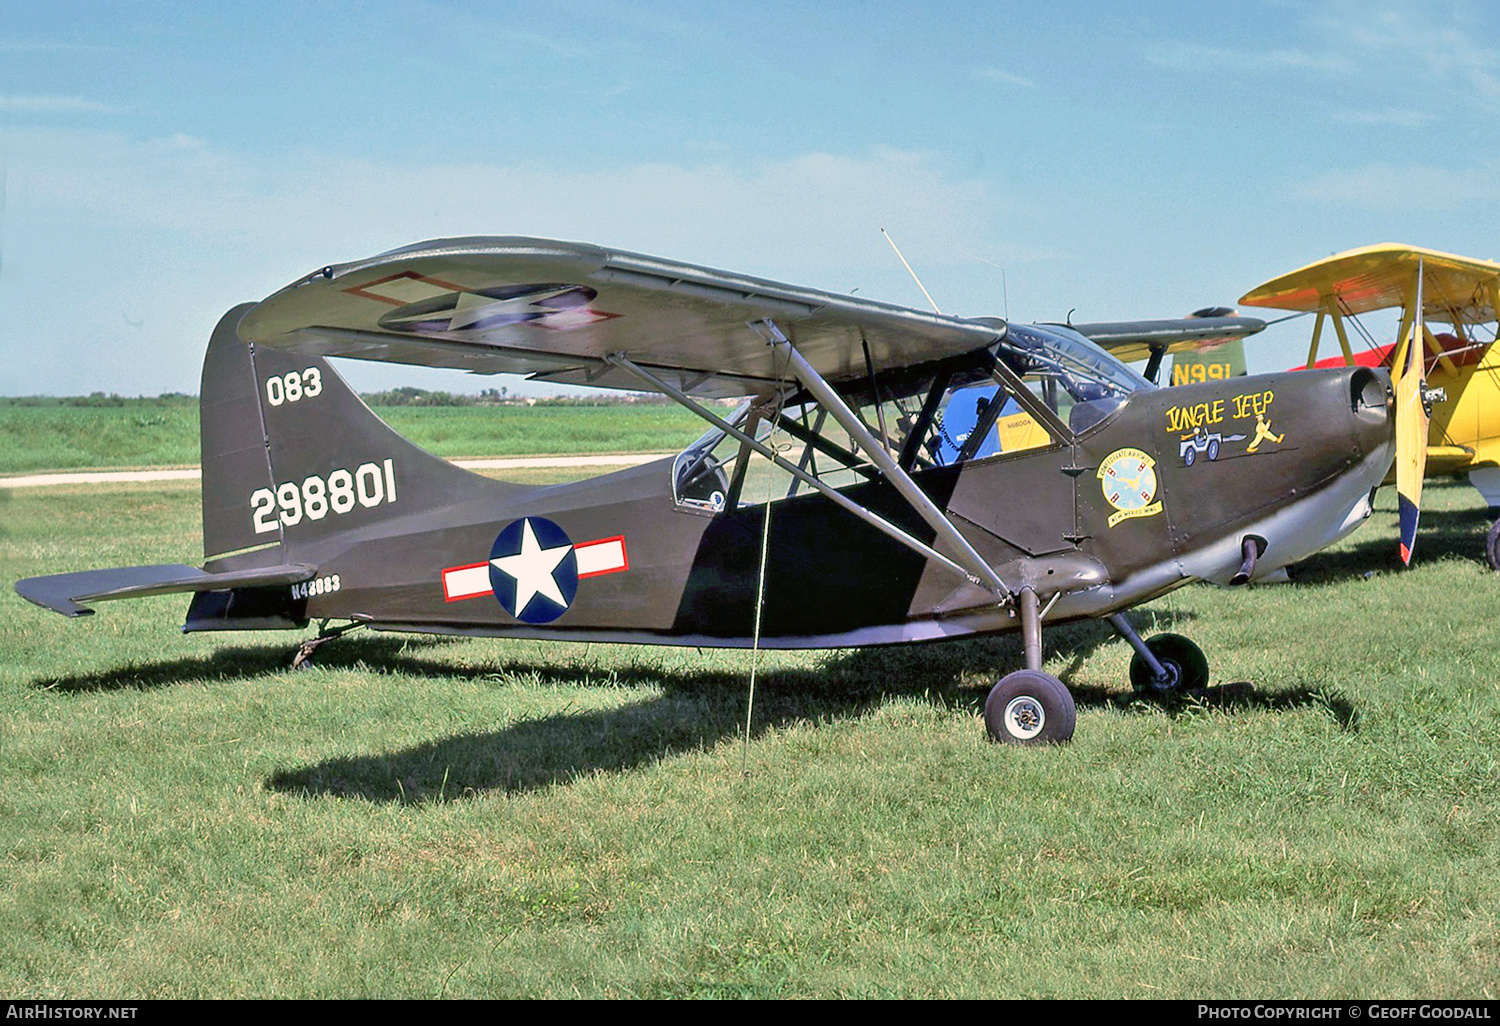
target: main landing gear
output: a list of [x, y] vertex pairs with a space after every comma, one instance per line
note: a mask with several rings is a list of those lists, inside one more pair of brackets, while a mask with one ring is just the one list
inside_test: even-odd
[[1031, 588], [1023, 588], [1018, 597], [1024, 651], [1027, 668], [1006, 675], [992, 688], [985, 705], [985, 721], [989, 737], [996, 742], [1023, 745], [1062, 744], [1071, 739], [1075, 728], [1076, 706], [1072, 695], [1061, 681], [1041, 670], [1042, 656], [1039, 598]]
[[[1060, 744], [1072, 739], [1076, 721], [1076, 705], [1068, 689], [1057, 678], [1041, 670], [1041, 649], [1039, 599], [1028, 587], [1019, 596], [1022, 635], [1027, 668], [1006, 675], [992, 688], [985, 705], [985, 721], [989, 737], [996, 742], [1023, 745]], [[1136, 693], [1161, 700], [1208, 685], [1208, 661], [1196, 644], [1179, 634], [1163, 633], [1143, 641], [1121, 612], [1107, 618], [1135, 651], [1128, 673]]]
[[1025, 745], [1059, 744], [1070, 740], [1075, 729], [1076, 709], [1074, 699], [1060, 680], [1038, 669], [1022, 669], [1006, 675], [992, 688], [985, 705], [985, 721], [990, 738], [997, 742]]

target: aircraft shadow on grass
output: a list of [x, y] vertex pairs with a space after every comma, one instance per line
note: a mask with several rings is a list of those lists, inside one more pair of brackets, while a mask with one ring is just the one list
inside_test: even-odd
[[[335, 758], [273, 775], [265, 783], [270, 790], [359, 798], [379, 802], [423, 803], [455, 800], [489, 791], [522, 792], [568, 782], [591, 773], [622, 773], [672, 755], [707, 749], [744, 732], [746, 672], [664, 670], [647, 659], [614, 668], [580, 668], [576, 659], [503, 664], [505, 675], [549, 683], [660, 691], [648, 700], [603, 710], [569, 711], [519, 721], [496, 731], [451, 736], [385, 754]], [[831, 652], [816, 668], [762, 670], [757, 677], [752, 737], [798, 724], [862, 717], [893, 698], [918, 696], [956, 712], [980, 713], [990, 680], [1014, 668], [1022, 659], [1019, 637], [1007, 635], [964, 642]], [[236, 646], [212, 654], [34, 681], [36, 689], [70, 693], [167, 687], [194, 682], [222, 685], [285, 672], [288, 652], [278, 648]], [[446, 680], [475, 671], [431, 658], [459, 638], [369, 636], [345, 638], [318, 651], [318, 666]], [[1083, 621], [1049, 630], [1044, 658], [1068, 660], [1062, 672], [1080, 706], [1124, 709], [1141, 703], [1134, 695], [1075, 679], [1085, 660], [1102, 645], [1121, 644], [1107, 624]], [[1264, 693], [1239, 682], [1221, 685], [1153, 712], [1173, 716], [1210, 706], [1289, 710], [1322, 703], [1345, 729], [1357, 729], [1357, 710], [1308, 688]], [[1152, 632], [1179, 628], [1195, 614], [1179, 611], [1143, 611], [1142, 629]]]
[[[567, 782], [589, 774], [625, 772], [672, 755], [705, 749], [742, 734], [747, 695], [745, 671], [667, 671], [647, 660], [614, 668], [580, 668], [576, 659], [504, 663], [505, 675], [558, 684], [661, 691], [651, 699], [611, 709], [563, 712], [517, 722], [497, 731], [451, 736], [387, 754], [335, 758], [273, 775], [265, 783], [270, 790], [349, 797], [379, 802], [422, 803], [450, 801], [493, 790], [523, 792]], [[918, 696], [955, 712], [980, 713], [990, 680], [1011, 670], [1023, 659], [1019, 636], [1006, 635], [964, 642], [832, 651], [817, 668], [762, 670], [757, 678], [752, 738], [797, 724], [863, 717], [892, 698]], [[285, 672], [289, 654], [280, 648], [235, 646], [206, 655], [34, 681], [36, 689], [69, 693], [166, 687], [189, 683], [227, 684]], [[433, 651], [461, 642], [454, 638], [371, 636], [342, 639], [318, 651], [318, 666], [446, 680], [468, 673], [491, 675], [431, 658]], [[1123, 643], [1100, 621], [1083, 621], [1049, 630], [1044, 659], [1066, 658], [1062, 672], [1080, 706], [1123, 709], [1141, 705], [1136, 695], [1075, 679], [1086, 658], [1102, 645]], [[1213, 687], [1167, 706], [1153, 707], [1154, 714], [1177, 716], [1210, 706], [1290, 710], [1322, 703], [1345, 730], [1357, 729], [1358, 713], [1350, 704], [1308, 688], [1262, 692], [1243, 681]], [[1188, 611], [1143, 610], [1142, 633], [1178, 629], [1195, 615]]]
[[[415, 804], [450, 801], [489, 791], [522, 792], [564, 783], [592, 773], [621, 773], [672, 755], [703, 750], [742, 734], [747, 697], [745, 673], [721, 671], [669, 672], [646, 664], [602, 673], [600, 686], [662, 689], [659, 697], [613, 709], [562, 713], [521, 721], [497, 731], [448, 737], [384, 755], [335, 758], [270, 777], [268, 789]], [[974, 667], [986, 667], [986, 676], [998, 677], [1021, 660], [1020, 639], [1007, 636], [941, 645], [855, 650], [831, 654], [819, 668], [767, 670], [758, 675], [751, 737], [793, 725], [862, 717], [893, 697], [920, 696], [955, 711], [980, 713], [988, 687], [972, 687]], [[1290, 709], [1323, 703], [1345, 729], [1355, 729], [1358, 714], [1351, 706], [1308, 689], [1263, 694], [1242, 682], [1211, 689], [1162, 711], [1168, 716], [1209, 705]], [[1070, 661], [1060, 678], [1070, 680], [1093, 649], [1116, 641], [1111, 630], [1094, 620], [1050, 631], [1047, 658], [1064, 654]], [[1079, 705], [1124, 708], [1140, 700], [1099, 686], [1069, 681]], [[507, 673], [577, 685], [577, 667], [537, 663], [506, 666]], [[1191, 618], [1192, 614], [1152, 612], [1152, 629], [1165, 629]], [[409, 669], [448, 677], [450, 672], [429, 664]], [[357, 661], [374, 666], [368, 654]]]
[[[1417, 570], [1424, 564], [1447, 559], [1459, 559], [1484, 567], [1482, 558], [1476, 559], [1476, 553], [1481, 552], [1491, 519], [1484, 507], [1465, 509], [1423, 509], [1421, 517], [1411, 572]], [[1358, 535], [1359, 541], [1331, 550], [1325, 550], [1295, 564], [1288, 570], [1292, 579], [1299, 583], [1331, 583], [1350, 578], [1361, 578], [1387, 572], [1406, 571], [1390, 542], [1389, 532], [1367, 530]]]
[[[522, 792], [564, 783], [595, 772], [620, 773], [677, 754], [706, 749], [743, 733], [747, 683], [745, 671], [665, 671], [648, 659], [614, 668], [582, 668], [575, 659], [503, 664], [506, 675], [559, 684], [661, 691], [648, 700], [603, 710], [569, 711], [519, 721], [496, 731], [451, 736], [387, 754], [335, 758], [273, 775], [265, 783], [270, 790], [357, 798], [379, 802], [425, 803], [455, 800], [489, 791]], [[990, 680], [1014, 668], [1022, 659], [1019, 637], [1008, 635], [963, 642], [831, 652], [817, 668], [762, 670], [757, 679], [752, 737], [798, 724], [862, 717], [892, 698], [919, 696], [954, 711], [980, 713]], [[272, 647], [229, 647], [213, 654], [35, 681], [36, 689], [65, 692], [158, 688], [193, 682], [224, 684], [285, 672], [288, 652]], [[448, 680], [473, 671], [432, 658], [433, 650], [460, 642], [451, 638], [370, 636], [342, 639], [318, 651], [318, 666]], [[1136, 696], [1074, 679], [1088, 656], [1103, 644], [1122, 644], [1100, 621], [1084, 621], [1049, 630], [1044, 658], [1068, 660], [1061, 674], [1081, 706], [1126, 708], [1140, 703]], [[1156, 712], [1172, 716], [1207, 705], [1287, 710], [1322, 703], [1346, 729], [1356, 729], [1357, 711], [1311, 689], [1260, 693], [1244, 682], [1215, 687]], [[1186, 611], [1144, 611], [1142, 629], [1153, 631], [1177, 629], [1195, 615]]]

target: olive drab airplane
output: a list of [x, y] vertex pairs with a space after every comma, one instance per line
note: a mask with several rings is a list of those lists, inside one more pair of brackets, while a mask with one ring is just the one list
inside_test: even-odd
[[[1324, 366], [1333, 361], [1317, 361], [1325, 323], [1332, 322], [1345, 365], [1367, 364], [1392, 368], [1397, 412], [1396, 481], [1400, 521], [1399, 552], [1405, 564], [1413, 555], [1423, 477], [1464, 473], [1493, 510], [1500, 509], [1500, 356], [1493, 347], [1500, 296], [1500, 264], [1405, 245], [1381, 244], [1334, 255], [1262, 284], [1241, 299], [1246, 305], [1316, 313], [1307, 367]], [[1357, 354], [1349, 343], [1350, 324], [1368, 339], [1358, 316], [1383, 309], [1401, 310], [1395, 342]], [[1487, 535], [1486, 556], [1492, 569], [1500, 569], [1500, 523], [1498, 519]]]
[[1126, 363], [1147, 362], [1141, 374], [1154, 384], [1158, 381], [1163, 359], [1168, 354], [1175, 355], [1170, 384], [1176, 385], [1245, 375], [1243, 338], [1263, 331], [1267, 324], [1264, 320], [1240, 316], [1231, 308], [1214, 307], [1201, 309], [1179, 319], [1091, 323], [1062, 325], [1080, 333]]
[[[1252, 377], [1159, 389], [1071, 328], [943, 316], [594, 246], [525, 238], [467, 238], [429, 242], [321, 270], [223, 317], [208, 344], [201, 389], [204, 563], [82, 571], [19, 581], [20, 595], [69, 616], [89, 613], [83, 602], [190, 591], [184, 631], [322, 627], [301, 654], [349, 629], [698, 646], [822, 648], [934, 641], [1020, 630], [1026, 666], [996, 683], [984, 712], [993, 739], [1024, 744], [1065, 741], [1074, 731], [1075, 705], [1065, 685], [1042, 670], [1043, 627], [1088, 617], [1106, 618], [1134, 649], [1129, 678], [1143, 692], [1205, 686], [1209, 666], [1194, 643], [1173, 633], [1142, 640], [1123, 611], [1195, 579], [1242, 584], [1311, 554], [1360, 524], [1394, 454], [1387, 373], [1364, 367]], [[675, 457], [574, 483], [532, 487], [479, 477], [417, 449], [375, 417], [324, 358], [381, 360], [663, 393], [704, 420], [706, 433]]]

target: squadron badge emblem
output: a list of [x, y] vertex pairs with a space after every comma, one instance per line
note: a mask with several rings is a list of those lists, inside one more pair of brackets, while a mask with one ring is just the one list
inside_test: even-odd
[[1112, 528], [1125, 519], [1150, 516], [1160, 513], [1163, 507], [1161, 501], [1154, 501], [1158, 488], [1155, 461], [1146, 453], [1136, 448], [1122, 448], [1112, 453], [1102, 461], [1097, 473], [1105, 500], [1117, 511], [1108, 518], [1108, 526]]

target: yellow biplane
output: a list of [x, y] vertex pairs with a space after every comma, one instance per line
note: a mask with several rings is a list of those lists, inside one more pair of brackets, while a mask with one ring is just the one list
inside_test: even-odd
[[[1262, 284], [1240, 299], [1243, 305], [1316, 313], [1307, 367], [1318, 364], [1318, 350], [1326, 323], [1331, 323], [1343, 354], [1340, 362], [1384, 365], [1391, 368], [1397, 415], [1396, 480], [1400, 518], [1400, 551], [1403, 562], [1409, 563], [1414, 545], [1423, 477], [1465, 473], [1495, 514], [1500, 510], [1500, 353], [1494, 347], [1500, 303], [1500, 264], [1411, 246], [1384, 243], [1334, 255]], [[1350, 325], [1370, 339], [1357, 317], [1383, 309], [1402, 311], [1394, 343], [1356, 354], [1349, 342]], [[1500, 522], [1498, 518], [1486, 537], [1486, 558], [1492, 569], [1500, 570]]]

